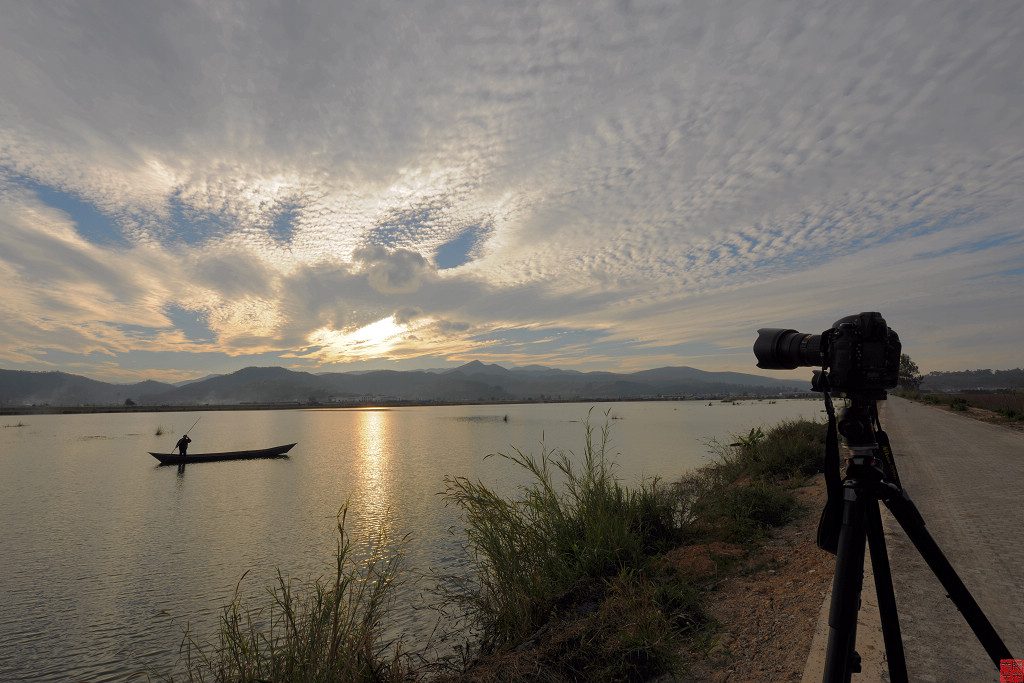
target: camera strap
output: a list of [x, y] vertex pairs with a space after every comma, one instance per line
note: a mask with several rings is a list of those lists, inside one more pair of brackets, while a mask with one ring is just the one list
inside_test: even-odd
[[836, 555], [838, 547], [838, 539], [842, 521], [843, 496], [839, 454], [837, 421], [834, 406], [828, 392], [823, 392], [828, 422], [825, 449], [824, 473], [827, 493], [827, 500], [819, 520], [816, 542], [819, 548]]
[[896, 486], [899, 491], [903, 490], [896, 466], [890, 442], [886, 433], [883, 431], [877, 411], [873, 415], [876, 433], [875, 434], [876, 440], [879, 446], [879, 451], [882, 458], [887, 479]]

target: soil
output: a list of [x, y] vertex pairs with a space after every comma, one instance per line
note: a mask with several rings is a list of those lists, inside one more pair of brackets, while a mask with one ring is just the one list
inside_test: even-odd
[[747, 681], [801, 681], [821, 609], [832, 579], [834, 556], [819, 549], [815, 543], [818, 517], [827, 497], [822, 474], [809, 484], [793, 491], [806, 510], [797, 519], [780, 528], [748, 557], [743, 571], [733, 572], [714, 586], [707, 600], [707, 610], [720, 624], [714, 639], [716, 643], [706, 658], [696, 654], [686, 654], [688, 671], [685, 676], [663, 680], [687, 680], [737, 683]]

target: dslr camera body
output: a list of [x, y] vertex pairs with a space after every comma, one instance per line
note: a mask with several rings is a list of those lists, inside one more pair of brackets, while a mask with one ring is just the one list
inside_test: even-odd
[[816, 391], [834, 390], [847, 394], [855, 394], [868, 398], [885, 398], [885, 390], [897, 386], [901, 353], [901, 344], [897, 333], [889, 328], [879, 312], [863, 312], [836, 320], [831, 328], [818, 335], [804, 334], [792, 329], [760, 328], [753, 349], [758, 362], [757, 367], [764, 369], [794, 369], [801, 366], [818, 367], [823, 371], [813, 373], [812, 389]]

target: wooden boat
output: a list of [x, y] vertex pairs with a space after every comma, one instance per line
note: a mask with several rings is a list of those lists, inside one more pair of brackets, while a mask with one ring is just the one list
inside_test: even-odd
[[152, 456], [159, 460], [162, 465], [176, 465], [200, 462], [283, 457], [296, 443], [264, 449], [215, 453], [203, 453], [182, 455], [177, 453], [161, 453], [149, 452]]

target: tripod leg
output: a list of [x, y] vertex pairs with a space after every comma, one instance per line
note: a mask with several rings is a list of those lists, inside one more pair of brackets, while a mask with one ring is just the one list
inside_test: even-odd
[[998, 670], [1001, 660], [1013, 658], [1008, 649], [925, 527], [924, 521], [916, 507], [903, 490], [884, 497], [884, 502], [940, 582], [979, 640]]
[[844, 486], [843, 515], [839, 535], [829, 617], [830, 632], [827, 650], [823, 683], [849, 682], [852, 674], [860, 671], [859, 655], [854, 651], [857, 621], [862, 587], [866, 536], [865, 517], [865, 500], [852, 487]]
[[867, 536], [871, 559], [876, 593], [891, 683], [906, 683], [908, 676], [891, 573], [879, 509], [877, 501], [870, 501], [866, 507]]

